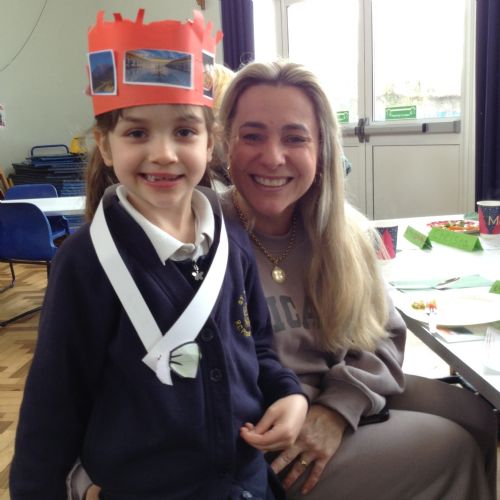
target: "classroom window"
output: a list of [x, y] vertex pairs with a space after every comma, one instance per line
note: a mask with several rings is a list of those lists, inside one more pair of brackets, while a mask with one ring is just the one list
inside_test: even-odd
[[384, 121], [391, 118], [387, 109], [407, 107], [413, 111], [405, 118], [432, 119], [460, 117], [464, 52], [465, 10], [466, 0], [254, 0], [254, 15], [256, 26], [256, 59], [269, 59], [279, 54], [306, 65], [318, 75], [336, 110], [345, 112], [351, 122], [356, 122], [359, 117], [372, 116], [373, 121]]

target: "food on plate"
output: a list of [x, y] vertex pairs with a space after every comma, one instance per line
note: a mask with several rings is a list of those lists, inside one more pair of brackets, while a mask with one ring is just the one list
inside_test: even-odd
[[427, 302], [422, 301], [424, 300], [419, 300], [412, 302], [411, 306], [413, 309], [420, 310], [425, 310], [430, 313], [431, 312], [435, 312], [437, 308], [436, 300], [434, 299]]
[[436, 300], [434, 299], [426, 303], [426, 308], [427, 312], [431, 313], [432, 312], [436, 312], [437, 308]]
[[429, 228], [435, 227], [452, 231], [456, 232], [475, 233], [479, 232], [479, 224], [477, 221], [465, 220], [449, 220], [445, 221], [435, 221], [428, 223]]
[[424, 310], [425, 308], [425, 302], [422, 300], [418, 300], [420, 301], [414, 301], [411, 305], [412, 308], [418, 310]]

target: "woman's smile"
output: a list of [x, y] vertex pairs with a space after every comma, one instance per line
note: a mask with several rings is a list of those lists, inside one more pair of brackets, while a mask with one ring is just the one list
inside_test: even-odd
[[239, 99], [231, 128], [231, 135], [234, 139], [229, 149], [232, 179], [245, 200], [243, 204], [255, 219], [255, 227], [265, 232], [263, 225], [272, 224], [273, 231], [279, 226], [281, 230], [286, 232], [290, 226], [295, 204], [307, 192], [314, 181], [318, 162], [319, 132], [315, 113], [311, 100], [303, 91], [291, 86], [276, 87], [263, 84], [251, 87], [244, 91]]
[[290, 182], [294, 178], [290, 177], [270, 177], [254, 175], [249, 175], [255, 183], [265, 187], [270, 187], [274, 188], [283, 186]]

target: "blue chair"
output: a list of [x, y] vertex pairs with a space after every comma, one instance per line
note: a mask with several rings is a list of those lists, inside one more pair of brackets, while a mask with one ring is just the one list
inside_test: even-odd
[[[5, 199], [8, 200], [20, 199], [41, 198], [58, 197], [57, 191], [54, 185], [45, 183], [38, 184], [21, 184], [10, 187], [5, 194]], [[47, 216], [49, 221], [54, 239], [58, 239], [64, 236], [68, 236], [70, 233], [69, 221], [63, 215]]]
[[[31, 203], [18, 202], [16, 203], [0, 203], [0, 262], [8, 262], [11, 273], [11, 283], [0, 291], [3, 292], [8, 289], [14, 287], [16, 278], [13, 263], [40, 264], [45, 264], [47, 269], [47, 278], [50, 271], [50, 265], [57, 249], [53, 241], [53, 235], [47, 218], [39, 208]], [[42, 306], [38, 306], [6, 320], [0, 320], [0, 328], [8, 324], [39, 311]]]

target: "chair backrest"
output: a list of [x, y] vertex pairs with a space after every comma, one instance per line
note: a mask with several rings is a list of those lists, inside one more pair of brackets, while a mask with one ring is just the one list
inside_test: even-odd
[[0, 203], [0, 259], [7, 260], [31, 260], [50, 261], [53, 257], [57, 249], [53, 242], [52, 232], [47, 218], [43, 212], [36, 206], [30, 203], [18, 202], [14, 203]]
[[5, 196], [6, 200], [34, 198], [39, 198], [58, 197], [57, 190], [54, 185], [46, 183], [42, 183], [40, 184], [23, 184], [15, 185], [11, 187], [6, 191]]

